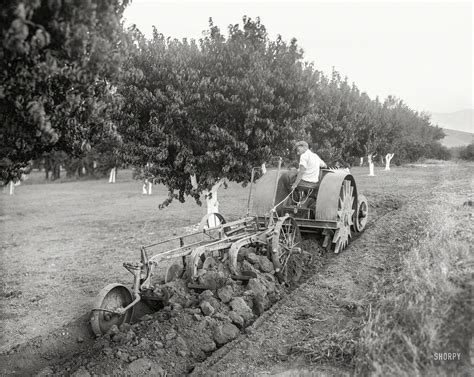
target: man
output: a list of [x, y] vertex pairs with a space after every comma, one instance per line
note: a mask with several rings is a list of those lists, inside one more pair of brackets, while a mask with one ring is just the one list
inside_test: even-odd
[[308, 143], [304, 141], [299, 141], [296, 145], [297, 153], [300, 157], [298, 175], [297, 173], [296, 179], [291, 188], [293, 191], [300, 183], [313, 184], [318, 183], [319, 179], [320, 170], [321, 166], [323, 168], [327, 167], [326, 163], [315, 153], [309, 150]]

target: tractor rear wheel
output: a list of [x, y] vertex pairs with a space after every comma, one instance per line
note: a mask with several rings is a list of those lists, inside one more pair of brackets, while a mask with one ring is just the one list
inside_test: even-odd
[[294, 218], [290, 217], [285, 217], [279, 219], [275, 226], [272, 239], [272, 261], [274, 265], [276, 274], [279, 280], [288, 284], [294, 283], [298, 281], [303, 271], [303, 266], [298, 263], [296, 256], [301, 253], [301, 248], [297, 246], [301, 241], [301, 233], [299, 227]]
[[346, 179], [343, 182], [341, 187], [338, 205], [337, 216], [338, 227], [335, 232], [332, 242], [335, 244], [334, 251], [336, 254], [342, 251], [346, 247], [349, 242], [349, 240], [352, 236], [351, 232], [351, 228], [353, 225], [353, 220], [355, 211], [354, 206], [354, 188], [351, 183], [351, 181]]

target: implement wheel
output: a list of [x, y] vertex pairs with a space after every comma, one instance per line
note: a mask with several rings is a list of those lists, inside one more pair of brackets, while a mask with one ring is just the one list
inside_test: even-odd
[[292, 282], [297, 282], [301, 276], [302, 272], [302, 266], [299, 266], [295, 258], [296, 254], [301, 252], [301, 249], [297, 246], [301, 241], [301, 235], [300, 230], [295, 220], [291, 217], [283, 217], [285, 218], [280, 218], [275, 226], [272, 239], [272, 261], [274, 265], [276, 274], [279, 280], [288, 284]]
[[93, 331], [96, 336], [100, 336], [106, 334], [109, 329], [114, 325], [119, 326], [124, 323], [129, 323], [133, 314], [133, 307], [121, 315], [97, 309], [102, 309], [115, 310], [119, 308], [123, 308], [129, 305], [133, 301], [132, 294], [128, 288], [121, 284], [113, 283], [103, 288], [99, 293], [94, 303], [94, 309], [92, 312], [90, 320], [91, 326]]
[[337, 221], [339, 226], [334, 235], [333, 242], [335, 244], [334, 251], [336, 254], [342, 251], [347, 245], [352, 236], [351, 231], [353, 224], [354, 215], [355, 211], [354, 206], [354, 188], [351, 184], [350, 180], [345, 179], [341, 186], [337, 214]]
[[211, 213], [204, 215], [199, 225], [199, 231], [200, 231], [211, 228], [216, 227], [226, 222], [223, 216], [219, 213]]

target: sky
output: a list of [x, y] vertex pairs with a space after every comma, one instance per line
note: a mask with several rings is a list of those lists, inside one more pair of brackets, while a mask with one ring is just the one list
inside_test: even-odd
[[473, 97], [473, 2], [430, 2], [424, 1], [372, 2], [350, 1], [341, 2], [297, 1], [274, 1], [262, 0], [249, 2], [224, 0], [216, 1], [191, 1], [133, 0], [124, 15], [126, 25], [135, 24], [146, 36], [151, 37], [153, 24], [162, 34], [175, 38], [200, 39], [203, 30], [207, 29], [209, 17], [213, 18], [214, 24], [226, 31], [229, 24], [242, 24], [242, 16], [259, 17], [272, 39], [280, 34], [286, 41], [296, 37], [299, 46], [305, 51], [305, 60], [314, 62], [315, 68], [329, 74], [333, 67], [373, 98], [378, 95], [382, 99], [389, 95], [395, 95], [415, 110], [433, 113], [454, 112], [460, 110], [474, 108]]

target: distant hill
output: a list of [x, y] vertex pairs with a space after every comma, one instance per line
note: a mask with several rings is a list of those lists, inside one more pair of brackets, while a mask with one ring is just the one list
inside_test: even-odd
[[474, 109], [467, 109], [449, 113], [432, 113], [431, 116], [432, 123], [446, 129], [461, 131], [472, 133], [474, 132]]
[[466, 132], [443, 128], [443, 132], [447, 135], [441, 140], [441, 144], [449, 148], [461, 146], [465, 146], [474, 142], [473, 138], [474, 134], [471, 132]]

